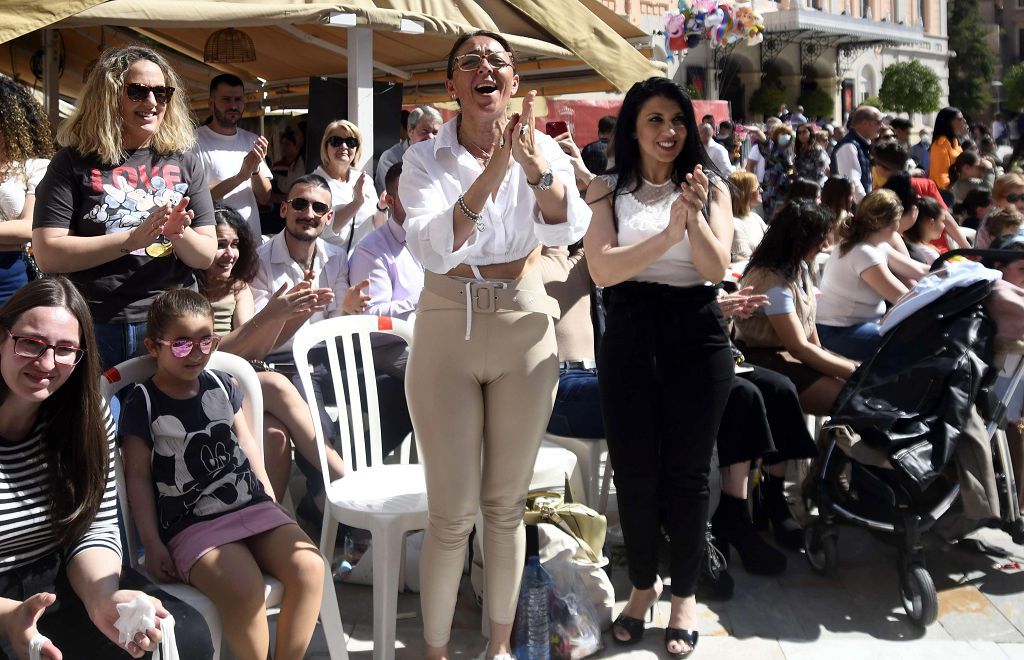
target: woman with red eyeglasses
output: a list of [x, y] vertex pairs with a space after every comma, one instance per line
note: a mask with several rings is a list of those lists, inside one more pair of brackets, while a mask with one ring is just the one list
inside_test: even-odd
[[350, 256], [359, 241], [387, 219], [386, 209], [377, 196], [372, 177], [359, 169], [362, 156], [362, 133], [354, 124], [346, 120], [336, 120], [326, 127], [321, 143], [321, 165], [313, 172], [324, 178], [331, 188], [334, 220], [325, 227], [321, 237], [328, 242], [343, 247]]
[[[47, 277], [27, 283], [0, 308], [0, 502], [0, 660], [20, 660], [30, 657], [29, 649], [35, 644], [44, 660], [73, 659], [118, 660], [152, 651], [161, 639], [168, 613], [174, 616], [177, 647], [180, 657], [207, 660], [214, 655], [209, 630], [199, 613], [164, 592], [131, 568], [123, 567], [117, 509], [117, 486], [112, 463], [115, 449], [114, 423], [99, 391], [99, 371], [92, 321], [86, 302], [75, 286], [64, 277]], [[121, 643], [115, 623], [119, 619], [118, 605], [131, 602], [143, 595], [156, 607], [156, 626]]]
[[32, 238], [34, 256], [42, 272], [67, 273], [86, 299], [93, 315], [102, 368], [108, 368], [138, 354], [145, 331], [146, 312], [151, 303], [162, 291], [177, 287], [196, 288], [194, 269], [205, 269], [211, 265], [216, 247], [212, 202], [201, 160], [191, 152], [195, 137], [187, 97], [177, 75], [161, 55], [146, 47], [130, 46], [106, 51], [86, 80], [75, 111], [59, 129], [56, 140], [65, 147], [56, 154], [37, 189]]

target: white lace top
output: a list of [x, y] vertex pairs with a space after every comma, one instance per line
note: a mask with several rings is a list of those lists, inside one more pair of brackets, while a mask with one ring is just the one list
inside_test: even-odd
[[[622, 194], [615, 198], [614, 207], [618, 228], [618, 245], [623, 246], [637, 244], [655, 235], [668, 225], [671, 205], [680, 195], [679, 188], [670, 180], [663, 184], [654, 184], [644, 181], [636, 191]], [[692, 261], [690, 243], [687, 235], [632, 279], [638, 281], [652, 282], [681, 287], [711, 285], [697, 271]], [[603, 175], [602, 178], [613, 191], [616, 181], [616, 175]]]

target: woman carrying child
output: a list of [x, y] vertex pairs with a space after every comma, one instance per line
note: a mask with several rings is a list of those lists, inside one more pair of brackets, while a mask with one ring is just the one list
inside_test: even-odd
[[317, 622], [322, 593], [324, 562], [315, 545], [275, 502], [258, 446], [241, 411], [242, 393], [226, 373], [204, 369], [221, 339], [213, 332], [213, 311], [208, 301], [198, 293], [178, 288], [159, 295], [148, 312], [146, 346], [158, 365], [153, 377], [133, 388], [124, 403], [120, 422], [128, 490], [137, 527], [146, 550], [146, 569], [161, 581], [182, 581], [194, 586], [214, 601], [221, 616], [225, 637], [234, 656], [246, 660], [266, 660], [271, 644], [265, 609], [263, 573], [269, 573], [282, 582], [285, 589], [278, 621], [274, 659], [301, 660]]

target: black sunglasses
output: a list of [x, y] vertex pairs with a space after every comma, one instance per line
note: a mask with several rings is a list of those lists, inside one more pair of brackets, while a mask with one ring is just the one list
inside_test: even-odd
[[344, 145], [351, 149], [355, 149], [359, 146], [360, 142], [358, 138], [352, 136], [344, 137], [335, 135], [327, 138], [327, 144], [332, 148], [337, 148]]
[[137, 83], [129, 83], [126, 87], [126, 94], [131, 101], [138, 102], [145, 101], [152, 92], [156, 103], [165, 104], [169, 102], [176, 88], [167, 86], [149, 86]]
[[1013, 193], [1006, 196], [1007, 201], [1014, 204], [1019, 201], [1024, 200], [1024, 194], [1019, 194]]
[[296, 211], [301, 212], [312, 206], [314, 214], [318, 217], [322, 216], [331, 209], [328, 204], [318, 201], [312, 201], [302, 197], [298, 197], [285, 201], [289, 206]]

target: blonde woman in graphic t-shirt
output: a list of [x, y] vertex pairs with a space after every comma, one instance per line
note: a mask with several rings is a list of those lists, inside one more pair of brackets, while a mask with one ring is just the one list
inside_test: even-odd
[[817, 329], [822, 346], [854, 360], [865, 360], [871, 357], [881, 341], [881, 333], [878, 321], [885, 312], [885, 301], [893, 303], [908, 290], [890, 269], [888, 263], [888, 243], [898, 228], [903, 209], [898, 196], [890, 190], [883, 189], [872, 192], [862, 200], [850, 222], [841, 228], [839, 245], [834, 249], [825, 267], [817, 311]]

